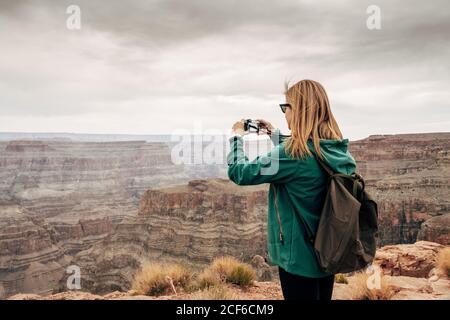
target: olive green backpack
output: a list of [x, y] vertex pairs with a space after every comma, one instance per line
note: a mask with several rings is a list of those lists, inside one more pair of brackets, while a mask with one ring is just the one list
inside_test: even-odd
[[327, 191], [317, 231], [314, 235], [300, 213], [298, 215], [304, 226], [308, 240], [313, 244], [319, 263], [323, 270], [332, 274], [353, 272], [364, 268], [373, 261], [375, 255], [378, 235], [378, 211], [377, 204], [365, 189], [365, 184], [363, 179], [359, 174], [355, 173], [348, 175], [334, 172], [325, 162], [314, 153], [316, 159], [328, 176]]

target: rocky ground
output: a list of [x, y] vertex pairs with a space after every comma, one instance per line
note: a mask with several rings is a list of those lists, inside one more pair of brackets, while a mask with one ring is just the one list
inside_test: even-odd
[[[75, 291], [71, 292], [65, 292], [53, 295], [43, 296], [31, 294], [19, 294], [11, 297], [7, 300], [190, 300], [196, 297], [195, 296], [196, 292], [160, 296], [156, 297], [141, 295], [135, 295], [134, 291], [131, 290], [127, 292], [121, 292], [117, 291], [106, 295], [96, 295], [86, 292]], [[254, 282], [253, 286], [246, 288], [241, 288], [235, 285], [227, 284], [227, 288], [240, 300], [279, 300], [283, 299], [279, 283], [274, 281], [269, 281], [267, 282]]]
[[[395, 293], [389, 300], [450, 300], [450, 281], [447, 279], [442, 279], [432, 282], [425, 278], [416, 278], [400, 276], [401, 277], [388, 277]], [[7, 300], [190, 300], [195, 299], [195, 293], [187, 294], [168, 295], [155, 297], [142, 295], [135, 295], [133, 291], [123, 292], [115, 292], [105, 295], [96, 295], [86, 292], [74, 291], [72, 292], [65, 292], [57, 294], [45, 296], [41, 296], [32, 294], [20, 294], [12, 296]], [[240, 300], [283, 300], [283, 297], [279, 282], [273, 281], [268, 282], [255, 282], [253, 286], [244, 289], [234, 285], [228, 284], [227, 286], [233, 294]], [[350, 277], [348, 277], [349, 284], [336, 283], [334, 289], [333, 300], [359, 300], [354, 295], [355, 289], [358, 285], [355, 280]]]

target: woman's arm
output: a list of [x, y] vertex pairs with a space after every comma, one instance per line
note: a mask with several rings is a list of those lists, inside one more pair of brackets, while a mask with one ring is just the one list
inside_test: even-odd
[[252, 161], [249, 161], [243, 150], [243, 138], [238, 135], [230, 138], [231, 150], [227, 157], [228, 167], [228, 177], [234, 182], [239, 185], [253, 185], [267, 183], [285, 183], [295, 178], [295, 174], [298, 173], [298, 161], [291, 159], [285, 157], [280, 145], [275, 147], [265, 156], [259, 156]]
[[282, 143], [289, 136], [281, 134], [280, 129], [274, 127], [269, 121], [262, 119], [256, 119], [260, 122], [261, 128], [266, 130], [270, 138], [274, 145], [275, 146], [276, 146]]

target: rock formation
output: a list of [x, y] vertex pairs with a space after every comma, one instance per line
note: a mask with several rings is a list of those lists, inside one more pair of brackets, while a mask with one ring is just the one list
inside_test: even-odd
[[447, 245], [450, 245], [450, 213], [445, 214], [433, 217], [425, 221], [421, 226], [417, 239], [419, 240], [432, 241]]
[[[437, 255], [445, 246], [437, 243], [422, 241], [412, 244], [390, 245], [378, 249], [374, 262], [374, 266], [381, 268], [380, 276], [386, 285], [385, 290], [391, 291], [389, 299], [394, 300], [450, 300], [450, 280], [447, 275], [436, 270]], [[334, 299], [357, 299], [360, 294], [362, 285], [366, 286], [366, 283], [361, 283], [361, 278], [356, 275], [348, 275], [347, 280], [348, 284], [335, 283]]]
[[414, 244], [394, 245], [385, 246], [377, 250], [377, 252], [374, 263], [382, 268], [384, 274], [392, 276], [404, 276], [420, 278], [427, 278], [432, 270], [436, 265], [438, 252], [444, 248], [444, 246], [436, 243], [424, 241], [419, 241]]
[[150, 187], [159, 187], [186, 182], [195, 177], [217, 176], [220, 168], [212, 166], [198, 166], [194, 168], [173, 164], [171, 160], [170, 147], [168, 143], [148, 143], [144, 141], [109, 142], [39, 141], [23, 140], [25, 141], [0, 141], [0, 285], [5, 296], [20, 292], [43, 293], [57, 289], [71, 258], [80, 251], [88, 249], [113, 231], [113, 226], [126, 217], [136, 215], [142, 194]]
[[82, 220], [74, 224], [65, 224], [49, 222], [44, 219], [28, 214], [26, 209], [12, 203], [0, 201], [0, 231], [0, 283], [6, 296], [18, 291], [38, 293], [51, 293], [59, 284], [60, 279], [64, 276], [72, 255], [87, 248], [92, 244], [99, 241], [113, 230], [109, 218]]
[[438, 216], [447, 215], [447, 217], [437, 220], [447, 225], [433, 224], [431, 219], [423, 233], [422, 239], [444, 243], [448, 244], [448, 238], [443, 233], [450, 227], [448, 217], [450, 210], [450, 192], [449, 188], [450, 174], [450, 133], [432, 133], [428, 134], [408, 134], [371, 136], [365, 139], [351, 142], [350, 150], [357, 162], [359, 172], [364, 176], [368, 189], [378, 201], [380, 214], [380, 245], [415, 242], [423, 222]]
[[194, 269], [202, 267], [212, 261], [216, 256], [231, 255], [249, 263], [255, 255], [264, 255], [266, 251], [267, 197], [267, 186], [257, 186], [239, 187], [226, 179], [193, 180], [186, 185], [147, 191], [141, 201], [138, 216], [128, 218], [117, 225], [114, 233], [88, 250], [81, 252], [74, 257], [73, 263], [80, 266], [83, 273], [83, 289], [94, 292], [108, 292], [116, 290], [125, 290], [129, 288], [134, 274], [143, 262], [150, 260], [181, 262], [188, 264]]

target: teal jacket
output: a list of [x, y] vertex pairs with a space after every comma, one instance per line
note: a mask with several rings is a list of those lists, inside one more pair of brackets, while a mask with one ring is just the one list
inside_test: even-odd
[[[230, 137], [231, 150], [227, 157], [228, 165], [228, 177], [235, 183], [239, 185], [254, 185], [266, 183], [270, 183], [268, 199], [268, 224], [267, 235], [268, 257], [271, 263], [279, 266], [290, 273], [306, 277], [317, 278], [329, 275], [320, 268], [312, 244], [306, 240], [304, 227], [296, 214], [301, 214], [311, 231], [316, 232], [319, 222], [321, 209], [324, 201], [327, 178], [314, 156], [307, 156], [303, 159], [295, 159], [285, 153], [285, 138], [276, 139], [277, 135], [271, 137], [275, 147], [264, 156], [259, 156], [250, 162], [243, 149], [243, 138], [239, 136]], [[356, 166], [355, 160], [348, 151], [348, 139], [338, 140], [330, 140], [320, 139], [320, 147], [327, 163], [336, 172], [347, 174], [354, 173]], [[274, 191], [276, 192], [279, 216], [276, 211], [274, 199]], [[311, 151], [313, 151], [313, 145], [310, 139], [308, 144]]]

